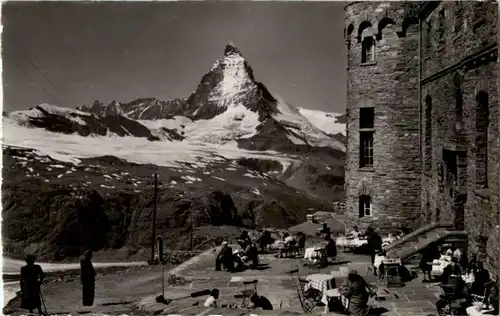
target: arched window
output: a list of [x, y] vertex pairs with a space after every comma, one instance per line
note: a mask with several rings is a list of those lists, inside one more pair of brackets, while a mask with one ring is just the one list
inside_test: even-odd
[[375, 59], [375, 42], [373, 36], [368, 36], [363, 38], [362, 43], [362, 57], [361, 62], [364, 63], [373, 62]]
[[445, 10], [444, 8], [439, 11], [439, 17], [438, 23], [439, 21], [439, 28], [438, 30], [439, 40], [442, 45], [445, 41], [445, 37], [444, 39], [446, 20], [445, 22], [446, 16]]
[[479, 91], [476, 97], [476, 114], [475, 131], [476, 135], [475, 139], [476, 149], [476, 185], [481, 188], [487, 188], [488, 186], [487, 169], [488, 159], [488, 137], [489, 115], [489, 97], [487, 92], [483, 91]]
[[463, 77], [462, 72], [458, 71], [454, 74], [453, 79], [454, 92], [455, 102], [455, 129], [458, 133], [462, 128], [463, 118], [463, 98], [462, 83]]
[[395, 21], [389, 18], [384, 18], [379, 22], [378, 27], [378, 34], [377, 38], [378, 40], [382, 39], [382, 32], [384, 29], [385, 28], [390, 25], [395, 25]]
[[463, 5], [461, 1], [455, 1], [455, 22], [454, 29], [455, 33], [459, 33], [462, 29], [463, 23]]
[[425, 171], [430, 171], [432, 167], [432, 99], [428, 94], [425, 99], [425, 128], [424, 147], [424, 151]]
[[365, 29], [368, 29], [372, 27], [372, 25], [371, 23], [367, 21], [364, 21], [359, 25], [357, 37], [358, 41], [358, 43], [361, 43], [362, 39], [362, 34]]

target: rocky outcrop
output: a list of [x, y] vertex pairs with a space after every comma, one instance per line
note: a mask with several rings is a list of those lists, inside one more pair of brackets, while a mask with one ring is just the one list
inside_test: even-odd
[[[8, 252], [16, 248], [35, 252], [43, 258], [58, 259], [80, 255], [83, 248], [90, 247], [97, 249], [117, 249], [125, 247], [138, 248], [148, 247], [151, 236], [154, 189], [151, 173], [159, 172], [157, 227], [157, 233], [167, 235], [170, 248], [176, 249], [189, 247], [188, 231], [192, 220], [196, 227], [218, 227], [233, 226], [250, 228], [265, 227], [285, 228], [303, 222], [309, 208], [319, 209], [325, 207], [320, 201], [271, 177], [253, 178], [234, 172], [225, 176], [227, 180], [222, 181], [202, 173], [188, 173], [184, 171], [179, 175], [174, 169], [149, 165], [132, 164], [112, 156], [85, 159], [77, 166], [38, 156], [32, 150], [4, 147], [3, 154], [3, 174], [2, 193], [3, 219], [2, 223], [4, 248]], [[199, 184], [182, 180], [186, 173], [204, 179]], [[262, 171], [275, 168], [260, 163]], [[204, 239], [204, 243], [210, 243], [209, 239]]]

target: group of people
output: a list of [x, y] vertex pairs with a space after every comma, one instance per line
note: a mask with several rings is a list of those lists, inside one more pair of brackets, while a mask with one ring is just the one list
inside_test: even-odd
[[[42, 308], [42, 299], [41, 286], [44, 282], [46, 276], [41, 266], [35, 263], [36, 259], [36, 256], [30, 254], [25, 257], [26, 265], [21, 268], [20, 275], [20, 286], [21, 308], [28, 310], [30, 314], [36, 309], [40, 315], [44, 315]], [[94, 301], [95, 289], [95, 280], [96, 274], [91, 260], [92, 258], [92, 252], [88, 249], [80, 260], [81, 272], [82, 296], [83, 306], [92, 306]]]
[[[250, 297], [250, 306], [246, 306], [252, 309], [273, 310], [273, 307], [270, 301], [265, 297], [260, 295], [255, 292]], [[215, 308], [219, 307], [218, 301], [220, 293], [218, 289], [212, 289], [208, 298], [204, 301], [204, 307]], [[223, 308], [226, 305], [222, 305]]]
[[[420, 266], [424, 274], [424, 281], [426, 281], [428, 275], [429, 282], [433, 280], [431, 273], [433, 260], [439, 259], [448, 258], [450, 262], [443, 270], [441, 274], [433, 281], [438, 281], [446, 292], [455, 299], [466, 299], [467, 304], [471, 304], [475, 297], [478, 297], [486, 303], [494, 307], [494, 315], [498, 314], [498, 291], [499, 287], [498, 280], [494, 281], [492, 280], [488, 271], [484, 266], [483, 262], [478, 260], [474, 253], [468, 260], [462, 249], [453, 247], [444, 248], [434, 243], [433, 243], [423, 251]], [[473, 279], [472, 283], [466, 283], [462, 276], [468, 274], [473, 274]], [[440, 300], [437, 304], [439, 308], [446, 304], [445, 300]]]
[[247, 231], [243, 231], [240, 237], [237, 241], [241, 249], [233, 252], [227, 241], [222, 242], [222, 247], [216, 257], [215, 268], [216, 271], [220, 271], [223, 269], [230, 272], [234, 272], [241, 271], [246, 268], [257, 269], [259, 264], [258, 255], [258, 248], [256, 242], [251, 239]]

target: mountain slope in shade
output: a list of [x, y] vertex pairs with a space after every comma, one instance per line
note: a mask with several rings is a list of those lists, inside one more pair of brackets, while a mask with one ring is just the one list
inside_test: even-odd
[[108, 107], [109, 112], [115, 111], [116, 114], [99, 116], [89, 113], [69, 108], [59, 107], [47, 104], [42, 104], [25, 111], [15, 111], [8, 114], [7, 118], [16, 123], [22, 126], [40, 128], [56, 133], [69, 134], [77, 134], [81, 136], [109, 136], [113, 135], [120, 136], [131, 136], [141, 138], [145, 138], [151, 141], [156, 141], [160, 139], [153, 135], [149, 129], [136, 121], [121, 115], [121, 109], [118, 105]]

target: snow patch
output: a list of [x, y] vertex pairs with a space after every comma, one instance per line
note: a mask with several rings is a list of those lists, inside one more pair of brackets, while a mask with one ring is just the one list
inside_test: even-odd
[[222, 178], [214, 176], [212, 176], [212, 178], [225, 182], [226, 182], [226, 180]]
[[326, 112], [301, 108], [297, 108], [300, 114], [307, 118], [310, 122], [318, 128], [326, 133], [330, 134], [334, 134], [341, 133], [346, 136], [346, 124], [340, 123], [337, 122], [337, 117], [342, 115], [342, 114], [331, 112]]

